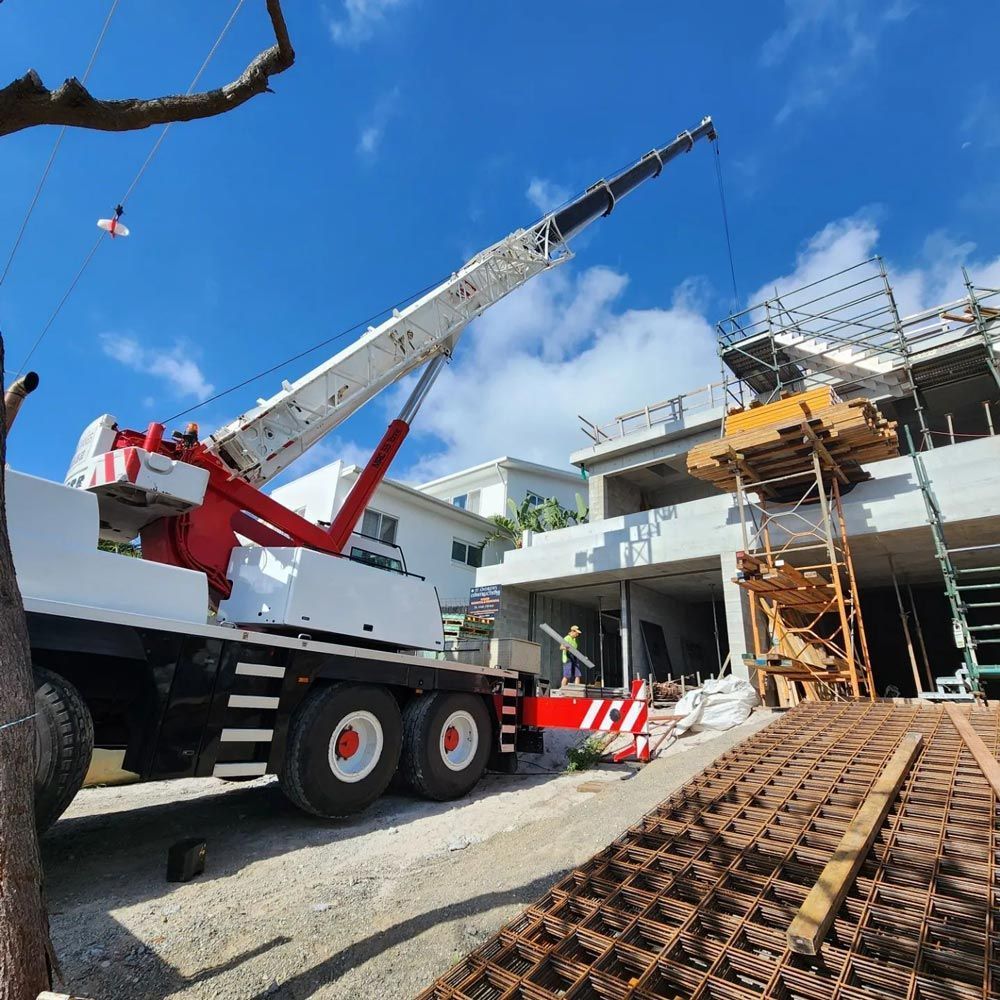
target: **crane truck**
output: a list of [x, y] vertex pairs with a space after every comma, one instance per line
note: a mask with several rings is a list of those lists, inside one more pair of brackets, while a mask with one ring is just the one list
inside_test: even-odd
[[[55, 821], [81, 787], [94, 747], [124, 750], [123, 767], [145, 780], [206, 776], [241, 780], [274, 773], [292, 803], [322, 817], [342, 817], [367, 807], [386, 789], [397, 770], [415, 792], [439, 801], [467, 794], [487, 767], [514, 769], [518, 751], [540, 750], [544, 726], [644, 732], [647, 706], [637, 688], [615, 701], [540, 697], [537, 672], [496, 661], [485, 667], [446, 657], [440, 607], [434, 586], [396, 559], [368, 559], [377, 542], [359, 535], [355, 528], [435, 380], [469, 322], [530, 279], [570, 258], [569, 240], [702, 138], [715, 139], [712, 121], [707, 119], [539, 220], [477, 254], [452, 275], [327, 360], [202, 440], [195, 425], [167, 434], [163, 423], [129, 431], [106, 413], [85, 428], [63, 484], [7, 470], [7, 506], [13, 554], [28, 623], [36, 687], [36, 813], [41, 829]], [[423, 368], [398, 418], [392, 421], [331, 525], [315, 524], [274, 501], [262, 488], [380, 391]], [[126, 541], [140, 538], [142, 560], [98, 550], [98, 540]]]

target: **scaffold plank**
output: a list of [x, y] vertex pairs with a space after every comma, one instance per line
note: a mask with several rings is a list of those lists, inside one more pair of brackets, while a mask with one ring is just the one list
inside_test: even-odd
[[820, 945], [874, 841], [919, 751], [923, 738], [920, 733], [907, 733], [876, 784], [860, 806], [829, 861], [789, 926], [787, 940], [792, 951], [803, 955], [816, 955]]

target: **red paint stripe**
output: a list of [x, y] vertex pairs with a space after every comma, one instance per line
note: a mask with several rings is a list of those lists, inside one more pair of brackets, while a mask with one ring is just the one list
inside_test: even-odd
[[141, 469], [141, 461], [135, 448], [128, 448], [124, 450], [125, 468], [125, 473], [128, 480], [133, 483], [136, 483]]
[[115, 452], [107, 452], [104, 457], [104, 476], [103, 483], [107, 484], [115, 481], [114, 464]]

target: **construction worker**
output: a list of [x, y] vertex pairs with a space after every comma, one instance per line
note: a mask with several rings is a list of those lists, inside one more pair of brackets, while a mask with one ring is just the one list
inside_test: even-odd
[[574, 650], [578, 650], [578, 637], [582, 634], [582, 630], [576, 625], [572, 625], [568, 634], [563, 637], [563, 641], [560, 647], [562, 659], [562, 677], [561, 686], [566, 687], [572, 679], [578, 684], [583, 682], [582, 665], [569, 651], [570, 647]]

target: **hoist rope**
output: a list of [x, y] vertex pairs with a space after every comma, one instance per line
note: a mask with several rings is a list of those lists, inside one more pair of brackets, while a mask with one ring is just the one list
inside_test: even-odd
[[733, 251], [725, 196], [721, 163], [721, 157], [718, 138], [714, 140], [715, 152], [715, 164], [725, 237], [726, 241], [732, 285], [733, 300], [731, 312], [735, 312], [739, 306], [739, 297], [735, 272]]
[[[53, 324], [105, 238], [103, 231], [97, 238], [69, 286], [23, 360], [17, 373], [19, 376]], [[226, 36], [246, 0], [237, 0], [234, 10], [213, 44], [186, 92], [186, 96], [193, 92], [214, 55]], [[124, 206], [158, 151], [172, 123], [167, 123], [161, 132], [118, 205]]]
[[[11, 249], [0, 278], [0, 286], [2, 286], [7, 277], [28, 225], [29, 221], [38, 201], [68, 127], [63, 125], [58, 133], [43, 171]], [[86, 84], [120, 0], [113, 0], [85, 70], [81, 78], [81, 83]]]

